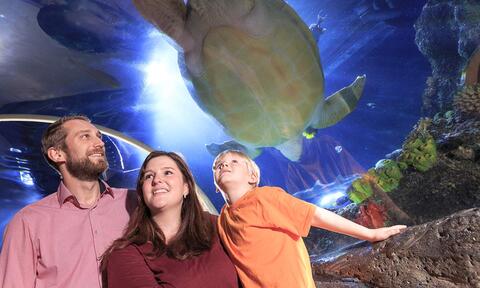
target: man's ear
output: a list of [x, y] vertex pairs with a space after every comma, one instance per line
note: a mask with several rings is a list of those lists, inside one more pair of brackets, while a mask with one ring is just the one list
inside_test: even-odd
[[54, 147], [50, 147], [47, 151], [48, 158], [52, 161], [58, 164], [65, 162], [66, 158], [66, 156], [64, 152], [59, 148]]

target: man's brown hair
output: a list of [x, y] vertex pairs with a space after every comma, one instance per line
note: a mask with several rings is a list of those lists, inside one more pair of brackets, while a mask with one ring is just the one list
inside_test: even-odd
[[63, 116], [53, 123], [49, 125], [43, 134], [41, 142], [42, 144], [42, 152], [47, 162], [54, 168], [58, 169], [57, 164], [48, 157], [48, 149], [52, 148], [52, 147], [64, 149], [66, 148], [65, 141], [67, 134], [63, 126], [63, 124], [69, 121], [74, 120], [82, 120], [91, 123], [91, 121], [88, 117], [81, 115], [70, 115], [68, 116]]

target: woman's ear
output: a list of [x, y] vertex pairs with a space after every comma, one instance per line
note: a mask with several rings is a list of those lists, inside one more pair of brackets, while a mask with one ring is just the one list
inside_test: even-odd
[[187, 183], [184, 183], [184, 185], [183, 198], [186, 198], [189, 193], [189, 188]]

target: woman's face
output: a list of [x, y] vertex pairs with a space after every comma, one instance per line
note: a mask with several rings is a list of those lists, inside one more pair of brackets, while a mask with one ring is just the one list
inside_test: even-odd
[[143, 183], [142, 187], [143, 197], [147, 207], [149, 208], [153, 216], [170, 209], [181, 209], [184, 197], [189, 194], [188, 185], [184, 180], [184, 178], [176, 162], [167, 156], [160, 156], [152, 159], [147, 163], [143, 177]]

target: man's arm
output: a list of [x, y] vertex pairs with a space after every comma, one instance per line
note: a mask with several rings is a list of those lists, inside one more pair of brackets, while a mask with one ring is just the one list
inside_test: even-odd
[[3, 246], [0, 255], [0, 287], [7, 288], [12, 288], [16, 287], [27, 288], [34, 287], [36, 278], [36, 274], [37, 254], [33, 244], [28, 225], [20, 211], [12, 219], [6, 228], [3, 240]]
[[330, 231], [347, 235], [363, 240], [366, 240], [372, 242], [381, 241], [401, 232], [407, 227], [404, 225], [398, 225], [375, 229], [370, 229], [355, 223], [345, 218], [327, 210], [319, 207], [317, 207], [314, 214], [311, 225], [320, 228], [325, 229]]

